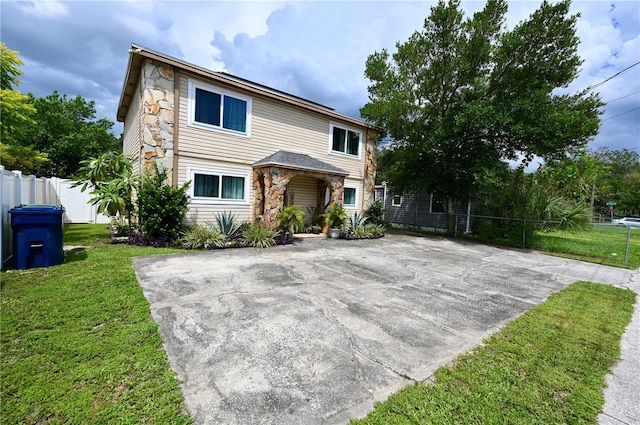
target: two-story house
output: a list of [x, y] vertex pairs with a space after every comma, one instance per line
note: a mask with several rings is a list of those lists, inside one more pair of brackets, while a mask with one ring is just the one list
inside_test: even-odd
[[129, 61], [116, 119], [124, 124], [124, 153], [133, 157], [135, 170], [142, 173], [154, 164], [167, 170], [172, 184], [179, 185], [189, 181], [190, 204], [187, 219], [190, 223], [201, 223], [213, 219], [218, 212], [231, 211], [243, 220], [254, 220], [259, 217], [272, 228], [277, 225], [277, 215], [283, 205], [297, 205], [305, 212], [311, 207], [321, 210], [329, 202], [341, 202], [349, 214], [362, 211], [374, 200], [377, 144], [381, 129], [365, 122], [340, 114], [325, 106], [225, 73], [212, 71], [134, 44], [129, 51]]

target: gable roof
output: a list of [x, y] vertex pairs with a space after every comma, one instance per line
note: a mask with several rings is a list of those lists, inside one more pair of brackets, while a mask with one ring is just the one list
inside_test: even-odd
[[129, 51], [129, 60], [118, 107], [117, 118], [118, 122], [124, 122], [128, 108], [130, 104], [140, 77], [141, 66], [145, 58], [160, 62], [228, 87], [246, 91], [324, 115], [331, 119], [338, 119], [359, 126], [371, 129], [379, 133], [383, 133], [384, 129], [369, 123], [338, 113], [334, 109], [306, 99], [239, 77], [223, 72], [212, 71], [176, 58], [133, 43]]
[[281, 150], [254, 163], [252, 166], [257, 168], [271, 166], [277, 166], [315, 172], [338, 175], [349, 175], [349, 172], [314, 158], [308, 155], [285, 151]]

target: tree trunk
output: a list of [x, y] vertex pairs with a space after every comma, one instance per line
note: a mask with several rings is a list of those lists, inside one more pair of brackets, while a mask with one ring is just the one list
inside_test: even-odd
[[456, 225], [455, 218], [455, 197], [451, 196], [446, 196], [444, 205], [447, 222], [447, 236], [455, 236], [455, 230]]

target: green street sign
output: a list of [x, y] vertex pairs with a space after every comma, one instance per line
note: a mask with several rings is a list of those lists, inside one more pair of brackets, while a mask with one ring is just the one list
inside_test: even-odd
[[608, 201], [607, 204], [607, 206], [615, 206], [616, 204], [616, 202], [614, 201]]

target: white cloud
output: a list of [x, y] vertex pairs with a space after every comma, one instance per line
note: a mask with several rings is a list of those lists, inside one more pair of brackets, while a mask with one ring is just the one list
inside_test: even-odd
[[20, 8], [28, 15], [38, 18], [51, 18], [62, 17], [68, 15], [68, 8], [64, 3], [57, 0], [38, 0], [36, 1], [21, 3]]
[[[385, 48], [394, 53], [396, 41], [405, 41], [415, 30], [420, 30], [435, 1], [365, 2], [320, 2], [306, 1], [284, 2], [152, 1], [39, 1], [27, 2], [2, 2], [1, 24], [3, 41], [26, 61], [22, 89], [41, 97], [56, 89], [74, 95], [80, 93], [88, 99], [95, 99], [98, 110], [113, 120], [127, 62], [129, 43], [134, 42], [210, 69], [223, 70], [334, 107], [340, 112], [355, 116], [367, 100], [367, 80], [363, 77], [367, 55]], [[579, 1], [572, 2], [571, 13], [581, 13], [577, 28], [581, 42], [578, 52], [585, 60], [579, 77], [568, 90], [574, 92], [601, 81], [640, 59], [639, 1]], [[640, 110], [604, 122], [594, 145], [634, 147], [640, 138]], [[611, 80], [599, 88], [603, 100], [611, 100], [640, 89], [639, 66]], [[510, 1], [506, 24], [509, 29], [528, 17], [539, 6], [540, 1]], [[640, 105], [640, 94], [608, 104], [603, 120]], [[484, 6], [484, 1], [462, 1], [467, 18]]]

